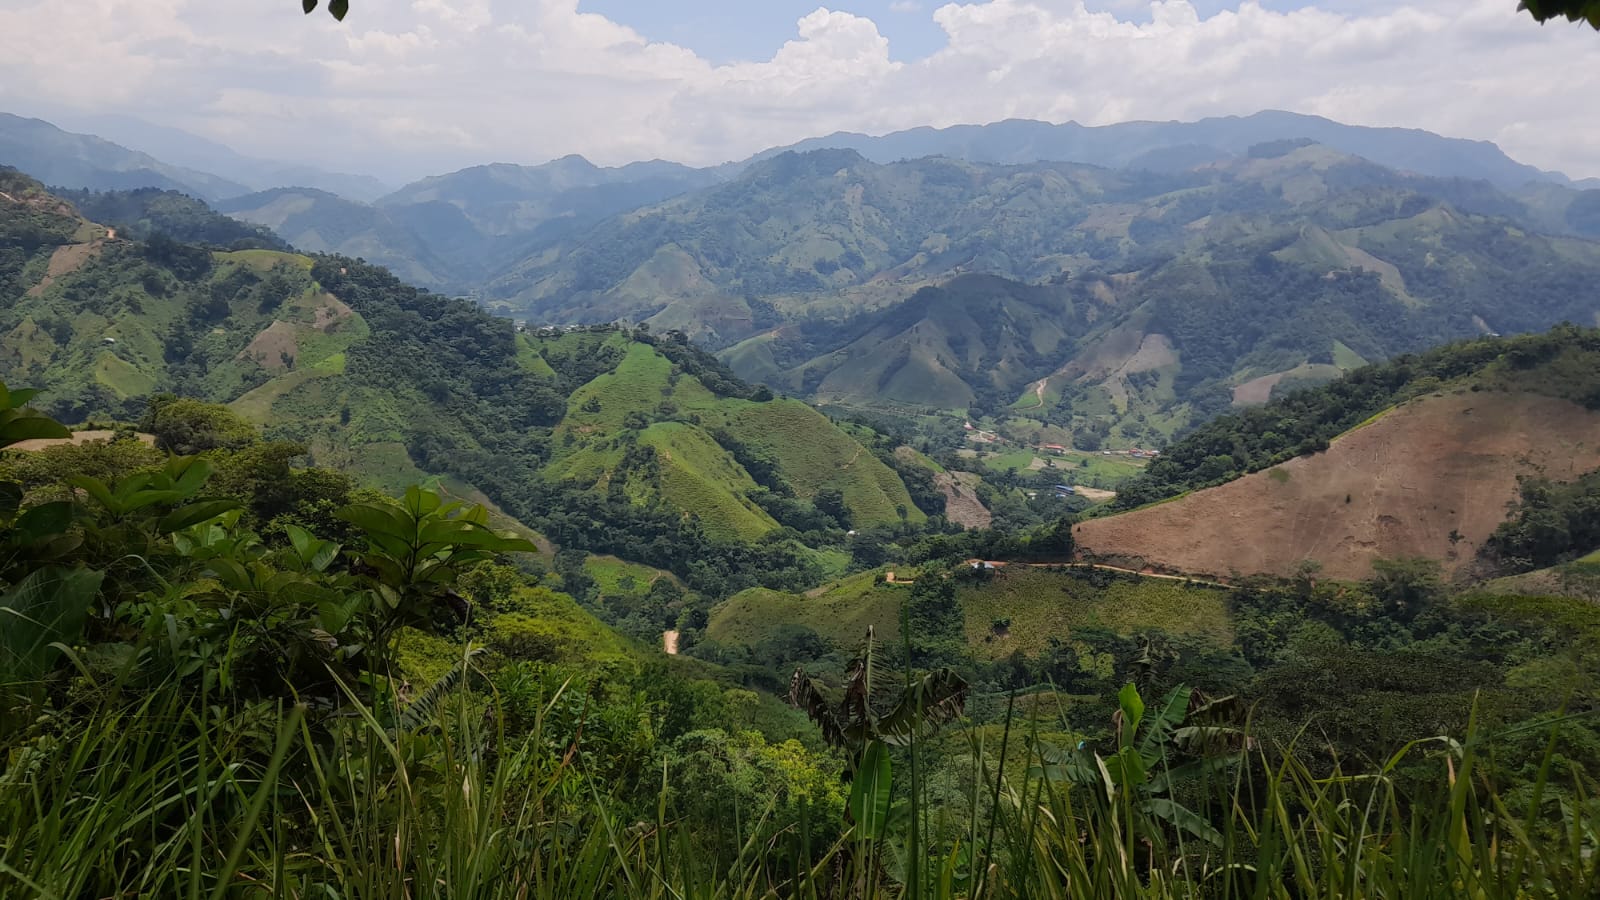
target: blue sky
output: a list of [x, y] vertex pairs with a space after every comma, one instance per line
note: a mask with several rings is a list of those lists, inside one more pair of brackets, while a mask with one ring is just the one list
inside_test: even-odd
[[1517, 160], [1578, 176], [1599, 176], [1600, 35], [1584, 27], [1538, 24], [1516, 11], [1516, 0], [825, 0], [353, 0], [346, 22], [301, 14], [295, 0], [80, 0], [64, 15], [59, 0], [0, 0], [0, 33], [12, 38], [0, 58], [0, 110], [67, 119], [115, 113], [186, 130], [254, 155], [348, 168], [352, 158], [394, 180], [495, 161], [534, 164], [575, 152], [607, 166], [656, 157], [704, 166], [840, 130], [871, 133], [1017, 118], [1102, 124], [1138, 119], [1187, 119], [1284, 109], [1361, 125], [1410, 127], [1497, 143]]

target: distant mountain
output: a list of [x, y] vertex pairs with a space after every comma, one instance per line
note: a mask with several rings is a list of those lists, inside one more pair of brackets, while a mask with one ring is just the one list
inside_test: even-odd
[[204, 172], [173, 165], [95, 136], [67, 132], [45, 121], [0, 113], [0, 165], [12, 166], [47, 184], [75, 189], [120, 190], [148, 187], [180, 191], [209, 201], [249, 193], [250, 188], [239, 182]]
[[[412, 229], [411, 223], [387, 210], [309, 188], [280, 188], [246, 195], [219, 202], [216, 209], [230, 216], [266, 227], [295, 247], [309, 253], [338, 253], [367, 260], [386, 267], [405, 280], [418, 286], [441, 287], [462, 281], [465, 275]], [[468, 222], [460, 221], [460, 243], [470, 246], [475, 233]]]
[[[825, 403], [922, 411], [976, 409], [1058, 426], [1084, 445], [1155, 445], [1233, 405], [1263, 402], [1278, 391], [1327, 380], [1345, 369], [1454, 338], [1543, 329], [1563, 320], [1600, 323], [1600, 243], [1546, 232], [1553, 201], [1530, 205], [1481, 181], [1417, 177], [1299, 140], [1256, 145], [1239, 158], [1182, 172], [1120, 171], [1067, 163], [1003, 166], [933, 158], [878, 165], [847, 149], [787, 153], [753, 165], [734, 181], [606, 221], [580, 238], [533, 256], [490, 285], [486, 301], [535, 322], [645, 320], [656, 330], [679, 329], [724, 349], [721, 357], [741, 375]], [[1566, 200], [1573, 225], [1587, 221], [1576, 192], [1550, 185]]]
[[468, 293], [498, 270], [556, 241], [572, 237], [602, 220], [718, 181], [716, 174], [668, 163], [647, 162], [616, 168], [599, 168], [580, 157], [572, 156], [537, 166], [502, 164], [475, 167], [414, 182], [369, 205], [308, 188], [278, 188], [219, 202], [220, 211], [271, 228], [293, 245], [309, 252], [335, 252], [363, 258], [387, 268], [411, 284]]
[[246, 186], [249, 192], [287, 186], [315, 188], [357, 201], [370, 202], [389, 192], [392, 186], [370, 175], [332, 172], [304, 162], [291, 162], [251, 157], [223, 144], [180, 129], [163, 126], [121, 114], [65, 118], [75, 129], [99, 135], [172, 164], [217, 175]]
[[580, 237], [523, 260], [486, 286], [485, 300], [512, 312], [547, 321], [607, 321], [619, 317], [647, 319], [657, 328], [678, 328], [716, 344], [727, 344], [801, 313], [850, 312], [900, 302], [920, 287], [965, 271], [981, 271], [1021, 279], [1048, 278], [1077, 260], [1115, 254], [1117, 246], [1077, 228], [1090, 205], [1104, 195], [1139, 191], [1144, 180], [1090, 167], [1056, 163], [1024, 167], [996, 167], [945, 159], [924, 159], [880, 166], [847, 149], [783, 154], [750, 166], [736, 180], [606, 221]]
[[[641, 162], [613, 168], [596, 167], [581, 156], [570, 156], [535, 166], [500, 164], [477, 166], [415, 182], [379, 200], [377, 205], [410, 223], [424, 239], [479, 269], [481, 278], [490, 275], [489, 270], [516, 260], [518, 251], [570, 237], [604, 219], [720, 182], [719, 174], [661, 161]], [[471, 246], [456, 246], [462, 238], [457, 222], [464, 219], [472, 229]]]
[[1043, 161], [1070, 161], [1115, 168], [1149, 168], [1166, 171], [1180, 161], [1184, 167], [1241, 156], [1253, 145], [1282, 140], [1306, 139], [1399, 171], [1431, 176], [1483, 179], [1503, 188], [1517, 188], [1532, 180], [1568, 184], [1567, 177], [1513, 161], [1492, 143], [1445, 137], [1418, 129], [1353, 126], [1314, 116], [1270, 110], [1243, 117], [1215, 117], [1192, 122], [1131, 122], [1089, 127], [1073, 122], [1055, 124], [1030, 120], [1008, 120], [986, 125], [960, 125], [939, 129], [924, 127], [878, 136], [842, 132], [759, 153], [752, 162], [790, 150], [850, 149], [877, 163], [936, 156], [998, 164], [1022, 164]]
[[1535, 230], [1546, 230], [1532, 219], [1560, 218], [1476, 181], [1412, 177], [1316, 144], [1259, 144], [1240, 158], [1183, 172], [1117, 171], [1073, 163], [985, 164], [933, 157], [879, 165], [850, 150], [792, 151], [752, 165], [731, 182], [608, 220], [579, 238], [530, 256], [488, 285], [484, 298], [511, 313], [548, 321], [648, 320], [657, 328], [678, 328], [721, 346], [800, 319], [838, 320], [901, 302], [921, 288], [970, 272], [1038, 283], [1089, 271], [1126, 272], [1219, 244], [1238, 252], [1268, 240], [1293, 241], [1306, 221], [1338, 230], [1390, 219], [1444, 204], [1461, 213], [1504, 217]]

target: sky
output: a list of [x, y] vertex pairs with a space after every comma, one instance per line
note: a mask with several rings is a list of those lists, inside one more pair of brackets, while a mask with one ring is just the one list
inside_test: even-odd
[[705, 166], [840, 129], [870, 133], [1016, 118], [1103, 124], [1134, 119], [1183, 120], [1283, 108], [1355, 124], [1422, 128], [1451, 136], [1494, 141], [1515, 159], [1577, 177], [1600, 176], [1600, 34], [1568, 23], [1541, 25], [1516, 12], [1516, 0], [1160, 0], [837, 0], [828, 6], [802, 0], [353, 0], [344, 24], [320, 11], [305, 17], [291, 0], [0, 0], [0, 33], [10, 36], [0, 62], [0, 110], [48, 118], [115, 113], [189, 131], [253, 155], [402, 180], [486, 162], [537, 163], [574, 152], [608, 166], [653, 157]]

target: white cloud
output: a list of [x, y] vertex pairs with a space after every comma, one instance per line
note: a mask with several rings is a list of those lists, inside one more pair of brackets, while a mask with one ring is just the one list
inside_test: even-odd
[[[606, 164], [653, 156], [708, 164], [838, 129], [874, 132], [1021, 117], [1100, 124], [1133, 118], [1182, 119], [1283, 108], [1359, 124], [1400, 125], [1495, 141], [1517, 159], [1579, 175], [1600, 175], [1600, 123], [1588, 111], [1600, 88], [1600, 36], [1575, 27], [1535, 25], [1508, 0], [1413, 0], [1391, 4], [1335, 2], [1278, 13], [1251, 2], [1204, 18], [1185, 0], [1144, 3], [1149, 15], [1129, 22], [1125, 0], [1088, 7], [1080, 0], [968, 0], [924, 11], [947, 35], [947, 46], [923, 60], [896, 62], [876, 22], [822, 7], [797, 21], [795, 37], [763, 59], [716, 66], [681, 46], [651, 41], [627, 26], [579, 9], [578, 0], [413, 0], [409, 5], [357, 0], [344, 26], [320, 14], [304, 18], [290, 0], [225, 5], [211, 0], [85, 0], [66, 11], [55, 0], [9, 0], [0, 11], [0, 33], [14, 36], [0, 62], [0, 109], [116, 111], [212, 135], [258, 155], [327, 160], [373, 160], [383, 169], [433, 169], [491, 160], [534, 162], [576, 151]], [[914, 0], [900, 0], [896, 11], [921, 9]]]
[[895, 0], [889, 4], [890, 11], [895, 13], [904, 14], [914, 13], [922, 11], [923, 7], [919, 0]]

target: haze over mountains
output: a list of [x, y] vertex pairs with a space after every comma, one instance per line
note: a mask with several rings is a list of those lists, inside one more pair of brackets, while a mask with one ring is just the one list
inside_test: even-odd
[[68, 188], [111, 189], [148, 186], [179, 190], [213, 203], [225, 202], [230, 214], [286, 231], [284, 238], [305, 246], [361, 253], [422, 285], [472, 293], [543, 245], [574, 237], [603, 218], [736, 178], [751, 166], [789, 150], [850, 149], [880, 165], [931, 156], [1004, 165], [1062, 162], [1172, 174], [1241, 157], [1255, 144], [1286, 139], [1307, 139], [1401, 172], [1451, 178], [1482, 179], [1513, 193], [1575, 186], [1565, 176], [1517, 163], [1490, 143], [1449, 138], [1413, 129], [1350, 126], [1313, 116], [1266, 110], [1253, 116], [1216, 118], [1192, 122], [1133, 122], [1097, 127], [1018, 120], [941, 129], [921, 128], [875, 137], [840, 133], [758, 153], [746, 160], [701, 170], [659, 161], [603, 169], [572, 156], [539, 165], [489, 164], [433, 176], [394, 190], [373, 177], [329, 172], [310, 161], [264, 161], [189, 133], [127, 117], [99, 116], [75, 121], [114, 139], [65, 131], [41, 120], [0, 114], [0, 159], [53, 185]]
[[[706, 170], [656, 160], [602, 169], [575, 155], [534, 166], [497, 163], [430, 177], [375, 197], [376, 180], [259, 161], [169, 130], [112, 120], [120, 132], [175, 153], [184, 166], [34, 120], [0, 117], [0, 160], [61, 187], [104, 189], [148, 185], [202, 196], [223, 213], [268, 228], [298, 250], [362, 257], [419, 286], [474, 296], [493, 310], [534, 323], [645, 322], [657, 330], [679, 330], [720, 352], [739, 375], [818, 402], [896, 410], [1002, 409], [1068, 440], [1158, 443], [1231, 404], [1260, 402], [1282, 387], [1328, 379], [1353, 365], [1455, 338], [1544, 328], [1564, 319], [1592, 325], [1600, 314], [1600, 192], [1512, 160], [1492, 145], [1413, 130], [1348, 126], [1316, 117], [1271, 111], [1188, 123], [1136, 122], [1100, 127], [1020, 121], [868, 136], [839, 133]], [[302, 180], [252, 191], [273, 177]], [[189, 167], [209, 163], [230, 178]]]

